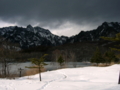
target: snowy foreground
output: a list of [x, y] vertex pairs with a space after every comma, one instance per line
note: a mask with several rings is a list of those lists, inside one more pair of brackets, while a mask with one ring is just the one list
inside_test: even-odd
[[53, 71], [46, 72], [42, 73], [42, 79], [41, 83], [39, 80], [38, 74], [33, 76], [28, 76], [20, 78], [13, 80], [4, 79], [0, 79], [0, 90], [120, 90], [120, 85], [118, 85], [118, 79], [120, 67], [120, 65], [112, 65], [114, 66], [104, 67], [91, 67], [77, 68], [73, 68], [61, 69]]

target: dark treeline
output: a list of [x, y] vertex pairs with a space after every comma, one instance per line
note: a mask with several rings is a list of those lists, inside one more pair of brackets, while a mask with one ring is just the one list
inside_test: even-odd
[[53, 61], [55, 62], [60, 55], [63, 57], [66, 62], [70, 61], [74, 61], [73, 60], [80, 62], [78, 61], [90, 61], [91, 57], [93, 56], [94, 52], [96, 49], [96, 47], [99, 47], [101, 51], [102, 52], [106, 52], [104, 51], [108, 49], [99, 45], [98, 44], [97, 42], [80, 42], [82, 43], [78, 43], [70, 44], [72, 43], [62, 45], [60, 46], [49, 47], [47, 46], [40, 46], [32, 48], [21, 50], [20, 53], [26, 54], [30, 54], [30, 58], [32, 56], [37, 57], [37, 54], [39, 59], [40, 55], [47, 54], [48, 54], [46, 61]]

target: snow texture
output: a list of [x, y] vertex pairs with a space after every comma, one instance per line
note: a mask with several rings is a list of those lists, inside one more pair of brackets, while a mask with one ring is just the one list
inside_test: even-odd
[[38, 74], [32, 76], [28, 76], [20, 78], [18, 78], [14, 80], [4, 79], [0, 79], [0, 90], [120, 90], [120, 84], [119, 86], [118, 81], [119, 75], [120, 65], [112, 65], [114, 66], [104, 67], [93, 67], [75, 68], [71, 68], [61, 69], [53, 71], [50, 71], [42, 73], [42, 80], [40, 83], [39, 79]]

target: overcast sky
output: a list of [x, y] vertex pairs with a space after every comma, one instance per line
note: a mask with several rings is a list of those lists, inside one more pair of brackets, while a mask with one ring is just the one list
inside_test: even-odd
[[17, 25], [20, 26], [26, 26], [29, 24], [31, 24], [33, 26], [39, 26], [48, 29], [53, 33], [58, 35], [62, 35], [71, 36], [77, 34], [82, 30], [91, 30], [97, 28], [97, 26], [102, 24], [104, 21], [111, 22], [120, 22], [120, 0], [0, 0], [0, 27]]

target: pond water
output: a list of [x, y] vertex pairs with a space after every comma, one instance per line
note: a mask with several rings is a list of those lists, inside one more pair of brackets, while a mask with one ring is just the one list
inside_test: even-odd
[[[25, 71], [29, 69], [30, 68], [24, 68], [27, 66], [28, 67], [33, 66], [35, 65], [30, 62], [25, 62], [23, 63], [10, 63], [9, 68], [10, 72], [13, 73], [11, 72], [19, 73], [18, 69], [20, 68], [24, 70], [22, 71]], [[84, 67], [91, 66], [91, 63], [89, 62], [67, 62], [69, 63], [65, 63], [62, 67], [63, 68], [71, 68], [80, 67]], [[48, 64], [49, 65], [44, 66], [45, 70], [48, 71], [59, 69], [61, 68], [59, 64], [56, 62], [44, 62]], [[0, 66], [1, 67], [1, 63]], [[1, 68], [0, 69], [1, 71]]]

